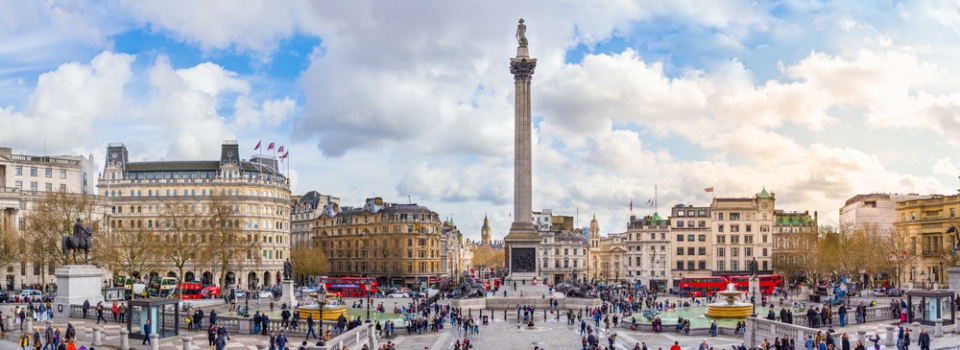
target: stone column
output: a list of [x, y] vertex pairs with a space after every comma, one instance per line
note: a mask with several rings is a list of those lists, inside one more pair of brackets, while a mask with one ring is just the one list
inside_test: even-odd
[[369, 325], [368, 336], [368, 344], [370, 349], [377, 349], [379, 346], [377, 336], [375, 329], [373, 325]]
[[33, 330], [33, 321], [32, 317], [28, 316], [26, 316], [25, 324], [25, 328], [28, 332], [32, 332]]
[[159, 346], [158, 341], [159, 337], [158, 333], [154, 332], [149, 335], [150, 338], [151, 350], [159, 350]]
[[896, 327], [890, 325], [886, 325], [888, 326], [885, 326], [886, 334], [886, 338], [884, 342], [885, 347], [886, 346], [893, 346], [896, 344], [895, 339], [895, 331]]
[[128, 350], [130, 349], [129, 344], [129, 332], [126, 328], [121, 328], [120, 333], [120, 350]]
[[868, 342], [866, 332], [866, 330], [862, 329], [858, 329], [857, 332], [858, 339], [863, 343], [865, 347], [867, 346]]
[[103, 328], [98, 326], [94, 326], [96, 327], [93, 327], [93, 345], [98, 346], [102, 345], [101, 336], [101, 335]]
[[182, 350], [191, 350], [192, 337], [190, 336], [181, 336], [182, 344]]
[[943, 318], [939, 318], [935, 320], [935, 331], [933, 336], [936, 337], [943, 337], [944, 333], [943, 332]]

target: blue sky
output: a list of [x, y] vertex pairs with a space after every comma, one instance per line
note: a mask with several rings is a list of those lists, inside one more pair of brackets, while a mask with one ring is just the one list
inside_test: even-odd
[[0, 125], [0, 144], [27, 153], [47, 152], [102, 155], [107, 142], [126, 142], [135, 160], [215, 158], [222, 139], [237, 139], [250, 153], [257, 140], [273, 141], [290, 148], [295, 194], [315, 190], [341, 197], [345, 204], [358, 204], [371, 195], [398, 202], [410, 197], [446, 216], [453, 215], [463, 231], [477, 238], [484, 211], [500, 235], [508, 229], [512, 195], [512, 82], [505, 63], [515, 52], [514, 30], [517, 18], [527, 19], [531, 54], [539, 59], [533, 87], [536, 140], [534, 206], [562, 213], [596, 213], [604, 232], [621, 232], [629, 215], [628, 202], [645, 203], [657, 184], [661, 207], [677, 203], [704, 205], [712, 198], [701, 189], [715, 186], [717, 196], [737, 196], [777, 188], [779, 209], [818, 211], [825, 222], [834, 223], [843, 200], [861, 192], [951, 193], [957, 189], [960, 100], [957, 4], [944, 1], [890, 2], [855, 1], [572, 3], [384, 3], [291, 1], [281, 4], [253, 1], [240, 6], [227, 2], [54, 2], [0, 4], [9, 24], [0, 28]]

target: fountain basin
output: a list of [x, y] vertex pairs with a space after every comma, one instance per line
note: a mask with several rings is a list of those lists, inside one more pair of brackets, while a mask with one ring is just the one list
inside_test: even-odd
[[749, 316], [753, 313], [753, 305], [744, 303], [736, 303], [732, 305], [729, 305], [725, 303], [713, 303], [707, 305], [707, 310], [703, 315], [713, 318], [732, 318], [743, 319]]

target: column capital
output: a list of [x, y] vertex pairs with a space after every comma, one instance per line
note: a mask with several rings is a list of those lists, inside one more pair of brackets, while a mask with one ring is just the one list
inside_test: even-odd
[[535, 70], [537, 60], [535, 58], [531, 59], [523, 58], [512, 58], [510, 66], [510, 71], [514, 76], [516, 81], [531, 81]]

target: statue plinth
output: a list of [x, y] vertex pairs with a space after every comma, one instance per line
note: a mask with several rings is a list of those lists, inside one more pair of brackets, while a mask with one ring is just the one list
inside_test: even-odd
[[54, 275], [57, 279], [57, 295], [54, 300], [53, 305], [53, 312], [56, 318], [62, 318], [69, 317], [70, 309], [70, 305], [82, 305], [86, 300], [93, 308], [98, 302], [105, 301], [102, 293], [103, 271], [92, 265], [67, 265], [57, 269]]
[[518, 47], [517, 51], [517, 55], [516, 58], [529, 58], [530, 56], [529, 57], [528, 47]]
[[288, 304], [288, 305], [292, 305], [296, 303], [296, 298], [294, 292], [295, 291], [294, 286], [294, 281], [292, 280], [286, 279], [281, 281], [281, 292], [282, 294], [280, 298], [280, 302], [284, 302]]

